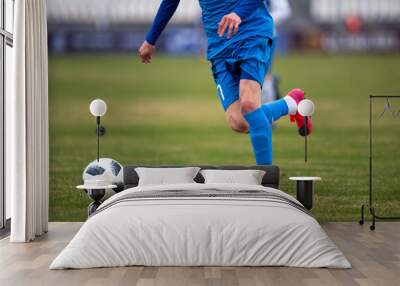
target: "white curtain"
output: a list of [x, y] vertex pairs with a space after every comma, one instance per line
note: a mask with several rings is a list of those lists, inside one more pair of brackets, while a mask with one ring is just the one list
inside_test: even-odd
[[7, 108], [6, 113], [6, 162], [7, 166], [6, 179], [6, 185], [11, 191], [11, 231], [10, 242], [26, 242], [30, 241], [46, 232], [48, 228], [48, 99], [48, 76], [47, 33], [46, 8], [46, 0], [15, 0], [14, 51], [13, 92], [10, 97], [6, 99]]

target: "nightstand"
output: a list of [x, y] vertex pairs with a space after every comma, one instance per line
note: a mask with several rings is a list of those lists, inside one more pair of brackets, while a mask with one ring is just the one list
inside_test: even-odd
[[289, 180], [296, 181], [297, 185], [296, 186], [296, 196], [297, 200], [303, 204], [306, 209], [311, 210], [313, 207], [313, 182], [315, 181], [319, 181], [322, 179], [319, 177], [290, 177]]

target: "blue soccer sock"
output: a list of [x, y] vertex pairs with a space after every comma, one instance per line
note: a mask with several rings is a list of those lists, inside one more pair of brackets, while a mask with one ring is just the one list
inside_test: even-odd
[[244, 116], [249, 125], [249, 132], [251, 140], [256, 161], [257, 165], [268, 165], [272, 164], [272, 134], [271, 123], [266, 116], [264, 112], [261, 108], [259, 108], [251, 112], [244, 114]]
[[270, 122], [272, 123], [278, 120], [283, 116], [288, 115], [289, 111], [288, 105], [286, 100], [283, 98], [278, 100], [264, 104], [261, 107]]

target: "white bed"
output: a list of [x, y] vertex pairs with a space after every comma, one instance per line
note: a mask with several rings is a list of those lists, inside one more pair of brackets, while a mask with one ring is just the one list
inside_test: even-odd
[[327, 235], [316, 220], [292, 197], [276, 189], [262, 186], [234, 184], [183, 184], [148, 186], [140, 186], [128, 189], [110, 198], [101, 205], [95, 214], [90, 217], [68, 245], [51, 264], [50, 269], [108, 267], [135, 265], [156, 266], [277, 266], [351, 268], [350, 263]]

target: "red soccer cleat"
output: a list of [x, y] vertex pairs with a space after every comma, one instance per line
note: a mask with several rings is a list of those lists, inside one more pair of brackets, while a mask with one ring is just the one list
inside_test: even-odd
[[[290, 121], [292, 122], [296, 122], [296, 124], [298, 128], [299, 133], [301, 136], [305, 136], [305, 130], [307, 130], [307, 135], [310, 135], [312, 131], [312, 126], [311, 117], [307, 117], [307, 126], [305, 129], [304, 122], [305, 124], [304, 116], [303, 116], [297, 111], [295, 115], [290, 115]], [[305, 92], [302, 90], [297, 88], [292, 90], [287, 95], [294, 99], [297, 104], [298, 105], [304, 98], [305, 100]]]

